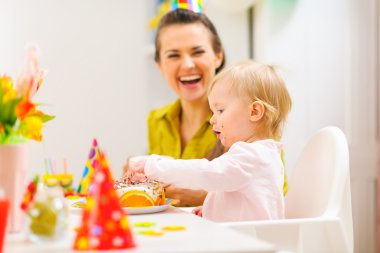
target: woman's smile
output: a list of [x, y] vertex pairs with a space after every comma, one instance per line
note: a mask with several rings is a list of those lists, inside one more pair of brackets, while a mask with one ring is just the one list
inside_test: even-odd
[[190, 89], [196, 88], [201, 85], [201, 81], [202, 79], [201, 75], [197, 74], [193, 74], [195, 75], [189, 75], [180, 77], [179, 80], [180, 86], [187, 89], [188, 88], [192, 88]]

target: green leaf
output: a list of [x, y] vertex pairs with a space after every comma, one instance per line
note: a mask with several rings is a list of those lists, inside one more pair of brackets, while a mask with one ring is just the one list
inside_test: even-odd
[[47, 122], [55, 118], [55, 116], [44, 114], [43, 114], [41, 118], [43, 123]]
[[0, 145], [18, 144], [24, 144], [28, 142], [28, 139], [20, 135], [12, 135], [14, 134], [8, 135], [0, 134]]
[[2, 105], [0, 112], [0, 122], [5, 125], [5, 124], [14, 125], [17, 119], [17, 117], [15, 113], [16, 106], [18, 105], [21, 100], [21, 98], [15, 98]]

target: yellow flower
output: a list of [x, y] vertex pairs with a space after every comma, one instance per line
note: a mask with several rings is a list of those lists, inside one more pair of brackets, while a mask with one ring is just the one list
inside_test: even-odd
[[17, 93], [13, 90], [10, 90], [6, 93], [5, 94], [3, 98], [3, 103], [6, 103], [10, 101], [15, 98], [16, 94]]
[[25, 137], [29, 139], [32, 139], [37, 141], [41, 141], [42, 139], [42, 134], [43, 122], [41, 118], [40, 117], [32, 116], [30, 117], [26, 117], [22, 122], [23, 125], [20, 130], [21, 130], [21, 134]]
[[0, 77], [0, 89], [3, 93], [4, 95], [2, 101], [4, 104], [13, 99], [16, 97], [16, 92], [13, 86], [12, 78], [8, 76], [5, 75]]
[[6, 75], [2, 75], [4, 76], [0, 76], [0, 87], [5, 90], [12, 88], [13, 86], [12, 78]]

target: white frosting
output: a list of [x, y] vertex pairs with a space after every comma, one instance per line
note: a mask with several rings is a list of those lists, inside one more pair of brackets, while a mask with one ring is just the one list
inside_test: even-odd
[[155, 182], [143, 182], [134, 184], [117, 181], [116, 180], [115, 186], [115, 190], [120, 199], [126, 192], [134, 190], [144, 192], [151, 196], [154, 202], [156, 202], [158, 198], [162, 195], [163, 188], [162, 184]]
[[124, 187], [116, 190], [117, 194], [118, 192], [119, 197], [120, 197], [124, 194], [129, 191], [134, 190], [142, 191], [147, 193], [153, 197], [153, 191], [150, 189], [144, 188], [146, 187], [138, 186], [131, 186], [127, 187]]
[[155, 202], [159, 196], [158, 194], [155, 194], [153, 190], [146, 187], [140, 186], [130, 186], [128, 187], [124, 187], [116, 190], [116, 192], [118, 195], [120, 197], [126, 193], [127, 192], [132, 190], [136, 190], [145, 192], [150, 196], [152, 197]]

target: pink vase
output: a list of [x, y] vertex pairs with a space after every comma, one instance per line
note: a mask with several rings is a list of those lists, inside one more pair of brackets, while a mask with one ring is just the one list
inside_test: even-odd
[[5, 197], [10, 200], [10, 206], [8, 223], [7, 230], [9, 232], [20, 232], [22, 228], [23, 220], [24, 215], [20, 207], [25, 189], [25, 184], [26, 174], [28, 166], [28, 144], [21, 144], [19, 145], [0, 145], [0, 187], [2, 187], [4, 191]]

